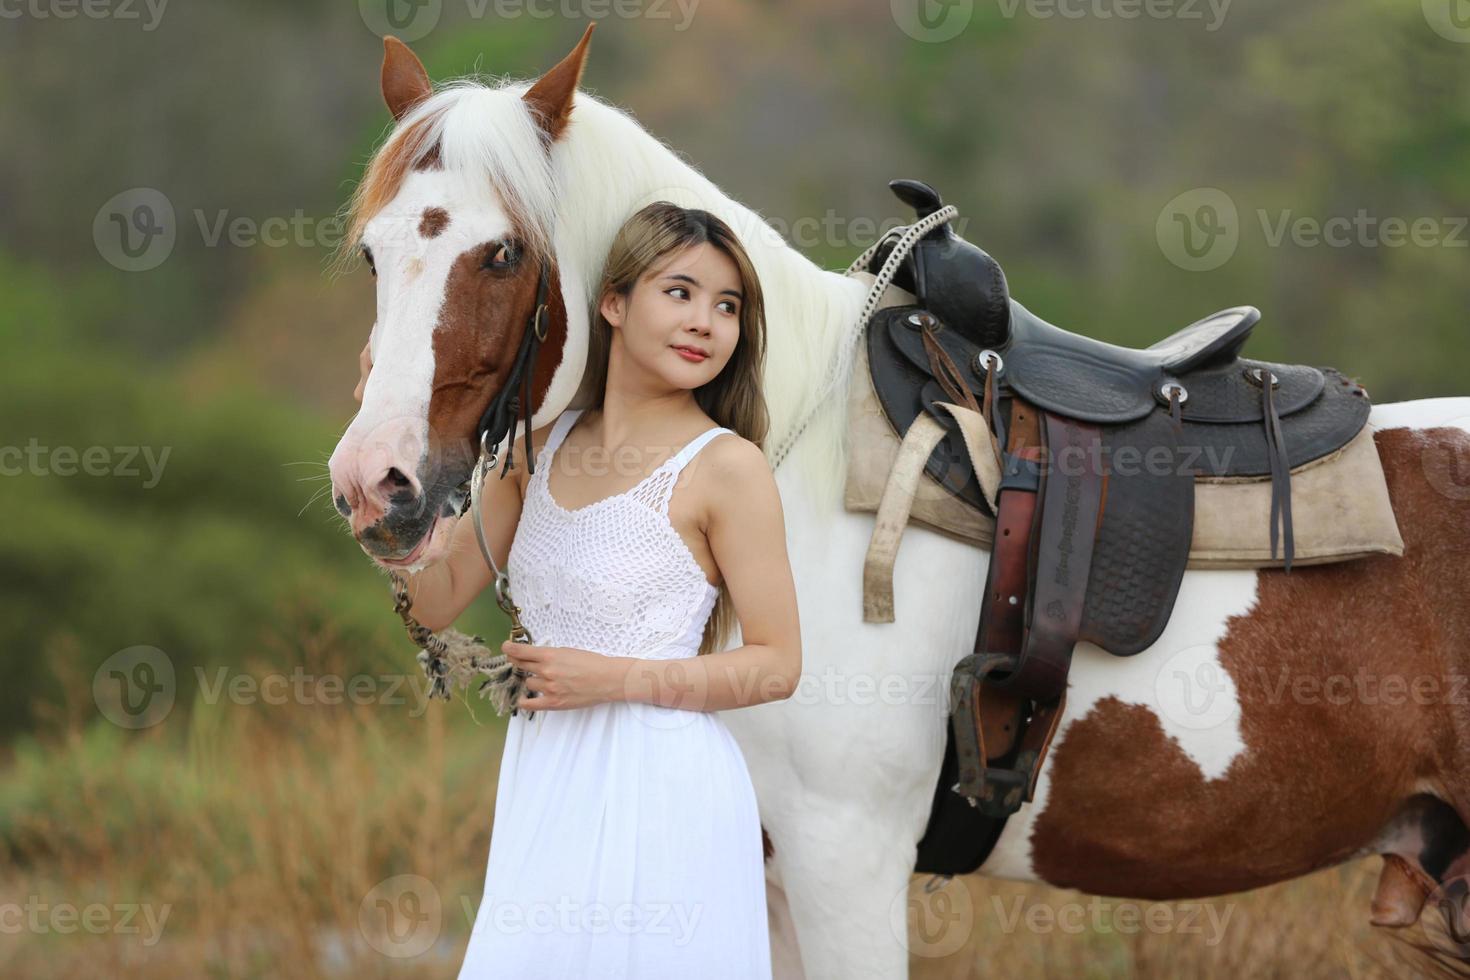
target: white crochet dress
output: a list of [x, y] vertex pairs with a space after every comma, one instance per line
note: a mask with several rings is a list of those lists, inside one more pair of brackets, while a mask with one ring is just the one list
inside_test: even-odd
[[[499, 777], [485, 886], [460, 978], [627, 978], [631, 980], [757, 980], [771, 975], [761, 831], [754, 791], [739, 747], [717, 713], [623, 701], [511, 717]], [[581, 411], [563, 412], [537, 459], [507, 565], [511, 591], [536, 645], [576, 647], [608, 655], [669, 659], [694, 657], [718, 593], [668, 519], [668, 503], [681, 468], [706, 444], [728, 428], [705, 431], [631, 490], [568, 512], [547, 491], [550, 460]]]

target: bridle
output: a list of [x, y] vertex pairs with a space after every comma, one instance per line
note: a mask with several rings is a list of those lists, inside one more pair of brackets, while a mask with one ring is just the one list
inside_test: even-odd
[[[458, 517], [470, 511], [478, 545], [494, 576], [496, 602], [511, 622], [510, 640], [530, 645], [532, 640], [511, 597], [507, 572], [497, 565], [485, 537], [482, 512], [483, 481], [498, 462], [496, 448], [506, 441], [506, 457], [501, 479], [514, 467], [513, 428], [518, 418], [524, 420], [527, 472], [534, 474], [531, 428], [533, 410], [531, 386], [538, 352], [548, 333], [549, 256], [542, 257], [535, 301], [504, 385], [491, 401], [480, 418], [473, 437], [480, 451], [469, 476], [454, 489], [459, 498]], [[526, 672], [510, 663], [504, 654], [492, 653], [479, 636], [469, 637], [448, 628], [438, 635], [417, 622], [410, 613], [411, 603], [404, 578], [396, 571], [390, 573], [395, 607], [412, 639], [421, 649], [418, 660], [430, 682], [429, 697], [448, 700], [452, 683], [456, 681], [467, 685], [476, 673], [488, 675], [480, 687], [502, 715], [507, 708], [512, 716], [519, 713], [515, 703], [523, 689]]]
[[[483, 412], [472, 438], [479, 448], [477, 463], [472, 472], [455, 490], [461, 499], [457, 515], [463, 517], [472, 496], [474, 475], [494, 467], [497, 461], [495, 450], [513, 430], [517, 417], [524, 419], [527, 472], [534, 473], [531, 433], [533, 369], [541, 343], [546, 339], [548, 325], [549, 257], [542, 257], [535, 303], [527, 320], [519, 347], [504, 384]], [[501, 476], [513, 468], [514, 443], [508, 444], [506, 460]]]

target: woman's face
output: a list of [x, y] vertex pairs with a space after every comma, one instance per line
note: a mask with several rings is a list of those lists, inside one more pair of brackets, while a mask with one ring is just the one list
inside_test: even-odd
[[[743, 298], [738, 268], [724, 252], [706, 242], [679, 250], [641, 276], [627, 297], [612, 292], [604, 297], [600, 311], [621, 336], [624, 349], [634, 364], [671, 386], [691, 390], [713, 380], [731, 359], [740, 335], [740, 315]], [[690, 357], [680, 348], [706, 354]]]

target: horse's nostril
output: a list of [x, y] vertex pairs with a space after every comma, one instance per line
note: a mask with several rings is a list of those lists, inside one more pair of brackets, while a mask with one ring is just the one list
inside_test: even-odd
[[334, 503], [336, 508], [343, 517], [351, 517], [351, 508], [343, 494], [339, 494], [335, 496]]
[[391, 483], [394, 488], [401, 488], [407, 486], [411, 486], [411, 480], [395, 467], [388, 469], [385, 481]]

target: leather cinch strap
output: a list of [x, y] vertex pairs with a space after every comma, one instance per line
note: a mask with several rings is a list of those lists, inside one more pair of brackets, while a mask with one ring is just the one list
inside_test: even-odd
[[976, 637], [975, 654], [1010, 653], [1018, 657], [1015, 669], [992, 683], [1011, 694], [1051, 703], [1064, 693], [1072, 651], [1080, 633], [1094, 544], [1101, 518], [1106, 485], [1100, 459], [1101, 431], [1095, 426], [1043, 412], [1017, 398], [1013, 403], [1005, 471], [998, 499], [996, 535], [984, 599], [985, 611]]

